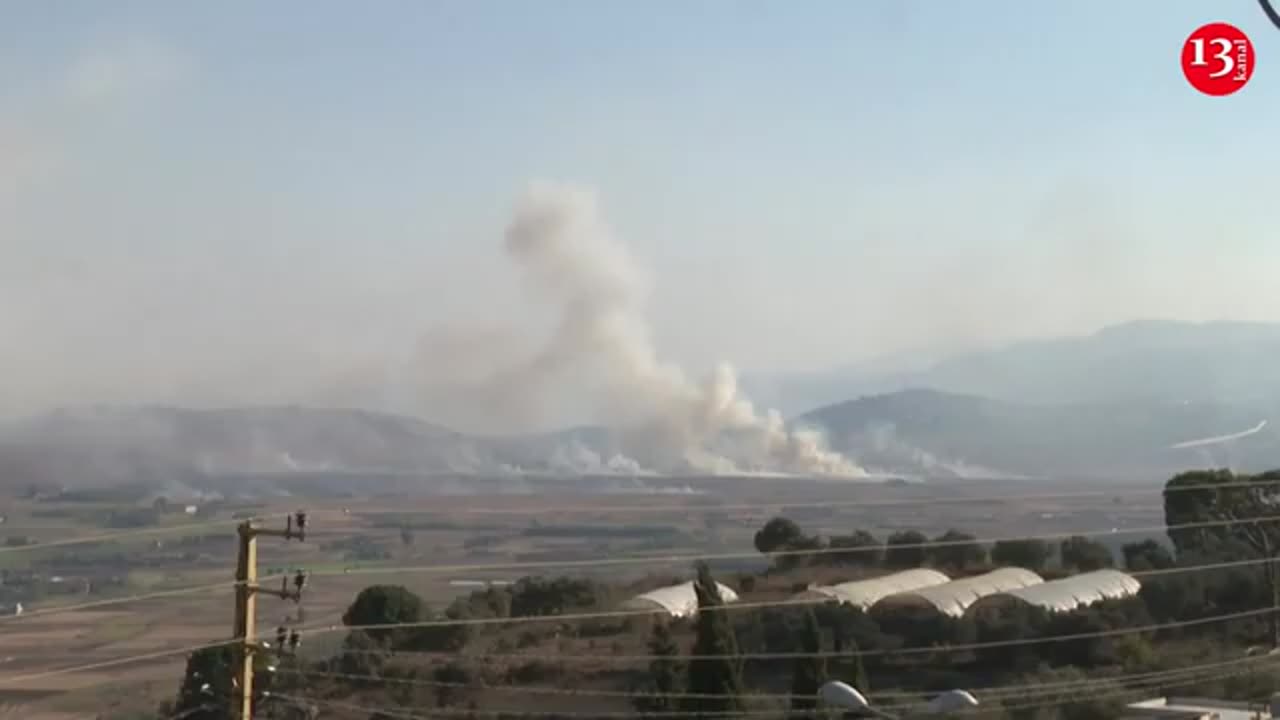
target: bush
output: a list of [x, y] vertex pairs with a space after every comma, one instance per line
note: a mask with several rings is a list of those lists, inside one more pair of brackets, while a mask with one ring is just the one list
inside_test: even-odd
[[924, 565], [927, 557], [927, 550], [923, 545], [928, 542], [927, 537], [918, 531], [901, 531], [891, 534], [887, 540], [884, 561], [887, 566], [894, 568], [916, 568]]
[[987, 549], [976, 541], [975, 536], [952, 529], [937, 538], [937, 542], [947, 544], [931, 547], [928, 554], [934, 566], [963, 571], [980, 567], [987, 563]]
[[562, 577], [551, 579], [540, 577], [528, 577], [520, 579], [511, 589], [510, 617], [520, 617], [561, 614], [567, 612], [588, 609], [601, 604], [605, 594], [600, 586], [591, 580]]
[[520, 665], [510, 670], [507, 675], [507, 682], [511, 684], [522, 684], [545, 683], [557, 680], [565, 673], [563, 667], [559, 664], [535, 660]]
[[1052, 547], [1043, 541], [1035, 539], [998, 540], [992, 548], [991, 557], [993, 563], [1000, 565], [1021, 567], [1036, 572], [1043, 572], [1054, 553]]
[[882, 544], [874, 535], [864, 530], [858, 530], [849, 535], [831, 537], [829, 547], [833, 549], [846, 549], [850, 552], [831, 552], [822, 556], [824, 564], [832, 565], [844, 565], [864, 567], [875, 567], [882, 563], [884, 555], [884, 548]]

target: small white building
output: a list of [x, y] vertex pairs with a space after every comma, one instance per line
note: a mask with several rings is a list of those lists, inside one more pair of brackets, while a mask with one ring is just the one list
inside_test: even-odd
[[[682, 584], [657, 589], [644, 593], [624, 602], [620, 607], [625, 610], [664, 612], [673, 617], [688, 617], [696, 614], [698, 607], [696, 592], [693, 580]], [[739, 598], [735, 591], [721, 583], [716, 583], [721, 599], [726, 603], [736, 602]]]
[[190, 516], [195, 516], [198, 512], [198, 505], [188, 505], [184, 507], [184, 513]]

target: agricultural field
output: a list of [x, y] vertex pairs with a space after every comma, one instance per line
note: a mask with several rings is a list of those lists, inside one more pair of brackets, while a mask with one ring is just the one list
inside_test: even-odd
[[[340, 648], [342, 614], [362, 588], [381, 583], [404, 585], [437, 611], [487, 583], [505, 584], [530, 575], [589, 577], [617, 589], [617, 601], [673, 578], [689, 578], [691, 561], [670, 556], [713, 555], [718, 573], [762, 570], [768, 563], [753, 549], [753, 535], [771, 517], [783, 513], [814, 533], [841, 534], [864, 528], [881, 537], [902, 529], [920, 530], [932, 537], [954, 527], [984, 538], [1160, 525], [1164, 518], [1157, 488], [1070, 486], [1075, 497], [1035, 498], [1064, 490], [1028, 483], [950, 483], [944, 486], [847, 484], [745, 480], [736, 486], [717, 481], [701, 494], [649, 496], [587, 495], [400, 496], [310, 500], [296, 496], [249, 503], [211, 503], [193, 513], [109, 499], [12, 498], [3, 502], [0, 602], [10, 609], [0, 619], [0, 705], [22, 704], [26, 717], [66, 720], [149, 710], [176, 693], [186, 659], [181, 649], [231, 636], [236, 522], [257, 515], [261, 527], [283, 527], [283, 516], [305, 506], [311, 518], [305, 543], [264, 536], [258, 541], [261, 584], [271, 587], [285, 574], [304, 568], [310, 577], [300, 604], [263, 595], [258, 602], [258, 633], [270, 637], [279, 624], [308, 628], [302, 644], [307, 657], [322, 657]], [[489, 644], [555, 653], [644, 652], [644, 632], [610, 640], [513, 631], [489, 637]], [[816, 568], [772, 576], [752, 589], [758, 599], [782, 598], [799, 584], [848, 579], [848, 570]], [[150, 655], [157, 657], [90, 671], [45, 675], [70, 667]], [[155, 594], [149, 599], [93, 606], [107, 600]], [[1142, 539], [1124, 534], [1116, 543]]]

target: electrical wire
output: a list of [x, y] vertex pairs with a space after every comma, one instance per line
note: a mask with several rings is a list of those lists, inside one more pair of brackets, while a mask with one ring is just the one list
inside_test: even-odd
[[[1129, 696], [1140, 690], [1150, 690], [1180, 687], [1245, 675], [1253, 675], [1263, 668], [1251, 668], [1242, 670], [1238, 669], [1205, 675], [1146, 683], [1140, 682], [1131, 687], [1114, 688], [1100, 692], [1091, 692], [1086, 696], [1073, 695], [1050, 700], [1042, 699], [1025, 703], [1002, 704], [961, 710], [956, 714], [976, 715], [994, 712], [1006, 713], [1015, 711], [1045, 708], [1084, 702], [1112, 701]], [[1105, 684], [1108, 680], [1099, 677], [1097, 684]]]
[[[1064, 635], [944, 645], [812, 653], [781, 652], [777, 653], [746, 653], [723, 655], [698, 655], [698, 659], [739, 659], [776, 660], [819, 657], [842, 658], [963, 652], [992, 648], [1054, 643], [1097, 638], [1112, 637], [1204, 625], [1276, 613], [1276, 608], [1266, 607], [1193, 619]], [[318, 634], [340, 631], [398, 630], [433, 627], [449, 627], [473, 625], [520, 624], [527, 622], [571, 622], [654, 614], [653, 611], [604, 611], [596, 612], [514, 618], [482, 618], [451, 620], [439, 620], [392, 624], [349, 625], [306, 628], [300, 631]], [[810, 601], [784, 601], [741, 603], [704, 608], [699, 612], [772, 608], [814, 603]], [[563, 660], [589, 658], [593, 661], [625, 660], [631, 662], [658, 659], [651, 655], [568, 655], [558, 654], [551, 657]], [[682, 659], [677, 656], [660, 656], [666, 659]]]
[[[484, 716], [606, 717], [613, 718], [649, 717], [684, 718], [713, 716], [728, 717], [734, 716], [767, 717], [788, 716], [793, 712], [785, 707], [774, 710], [748, 710], [717, 712], [683, 711], [640, 712], [636, 711], [599, 711], [475, 710], [464, 708], [434, 708], [429, 716], [410, 713], [397, 708], [383, 708], [289, 694], [271, 693], [275, 697], [299, 703], [308, 703], [359, 713], [378, 713], [403, 720], [428, 720], [435, 717]], [[1128, 687], [1112, 688], [1102, 692], [1092, 692], [1083, 698], [1075, 695], [1054, 699], [1039, 699], [1025, 703], [985, 705], [961, 710], [956, 714], [974, 715], [1051, 707], [1085, 701], [1110, 700], [1130, 695], [1140, 690], [1182, 686], [1258, 672], [1261, 668], [1234, 669], [1216, 673], [1201, 674], [1202, 670], [1219, 665], [1186, 667], [1184, 675], [1137, 678]], [[918, 703], [874, 706], [878, 709], [890, 712], [907, 712], [922, 705]], [[747, 693], [740, 696], [740, 700], [767, 699], [781, 700], [789, 696]], [[710, 699], [724, 696], [669, 694], [669, 698]], [[1087, 682], [1096, 685], [1113, 684], [1122, 678], [1095, 678]], [[564, 689], [563, 694], [583, 696], [584, 692]], [[1019, 686], [1007, 686], [1012, 698], [1020, 690]], [[484, 691], [504, 688], [471, 686]], [[630, 697], [644, 697], [639, 693]]]
[[[114, 542], [135, 537], [177, 533], [185, 533], [198, 530], [237, 524], [245, 521], [237, 519], [226, 519], [169, 526], [147, 528], [95, 535], [65, 538], [21, 546], [0, 546], [0, 555], [76, 545], [82, 544]], [[254, 519], [266, 520], [289, 516], [291, 513], [277, 513]]]
[[25, 611], [21, 614], [0, 616], [0, 623], [9, 622], [76, 611], [137, 602], [155, 599], [210, 592], [235, 588], [241, 584], [238, 580], [219, 583], [146, 593], [61, 606]]
[[[618, 513], [637, 512], [702, 512], [780, 509], [815, 509], [839, 507], [889, 507], [919, 505], [1008, 503], [1033, 501], [1102, 498], [1142, 497], [1152, 493], [1166, 494], [1204, 490], [1223, 490], [1280, 486], [1280, 480], [1255, 481], [1232, 481], [1221, 483], [1204, 483], [1137, 489], [1119, 489], [1112, 491], [1087, 491], [987, 496], [811, 501], [785, 501], [717, 504], [697, 503], [682, 505], [670, 503], [562, 506], [541, 508], [453, 507], [438, 510], [356, 509], [346, 508], [341, 516], [377, 516], [386, 515], [410, 517], [421, 514], [470, 514], [503, 515]], [[921, 486], [935, 491], [937, 486]]]
[[[636, 691], [574, 689], [542, 686], [492, 685], [452, 681], [428, 680], [350, 673], [286, 669], [279, 669], [278, 674], [300, 677], [326, 678], [422, 687], [465, 689], [481, 692], [494, 691], [545, 695], [632, 699], [653, 696], [650, 692]], [[1153, 681], [1178, 679], [1185, 675], [1197, 675], [1204, 671], [1244, 665], [1258, 665], [1278, 661], [1274, 656], [1240, 658], [1173, 669], [1107, 677], [1098, 677], [1052, 682], [1002, 685], [983, 687], [970, 687], [965, 689], [983, 699], [1008, 693], [1023, 696], [1032, 693], [1059, 692], [1101, 682], [1118, 683], [1133, 681]], [[799, 699], [815, 699], [819, 697], [784, 693], [768, 693], [746, 692], [744, 698], [788, 701]], [[713, 699], [723, 697], [715, 694], [680, 692], [658, 693], [667, 698], [692, 699]], [[893, 692], [869, 693], [870, 697], [885, 698], [918, 699], [928, 692]]]
[[[70, 605], [27, 611], [19, 615], [0, 616], [0, 624], [22, 619], [137, 602], [152, 599], [233, 588], [240, 584], [237, 580], [226, 582], [105, 599]], [[1214, 569], [1222, 569], [1253, 566], [1274, 562], [1266, 557], [1245, 560], [1127, 572], [1134, 577], [1144, 577], [1186, 573]], [[353, 572], [323, 571], [307, 573], [312, 576], [326, 576], [414, 572], [455, 572], [493, 568], [495, 565], [481, 565], [435, 566], [362, 569]], [[971, 544], [985, 542], [981, 540], [961, 540], [895, 545], [896, 548], [949, 546], [955, 544]], [[668, 561], [671, 556], [658, 557], [620, 558], [615, 560], [629, 562], [643, 560]], [[281, 573], [259, 577], [259, 583], [281, 578]], [[563, 567], [561, 563], [535, 563], [535, 567]], [[723, 559], [723, 555], [715, 556], [687, 556], [695, 558]], [[860, 548], [849, 548], [838, 552], [856, 551]], [[759, 555], [758, 551], [744, 555], [755, 557]], [[1041, 539], [1033, 536], [1020, 539]], [[580, 561], [563, 561], [567, 563], [576, 563]], [[807, 554], [811, 551], [795, 551]]]
[[402, 720], [432, 720], [437, 717], [481, 716], [615, 718], [657, 717], [662, 718], [725, 717], [772, 717], [788, 713], [784, 710], [756, 711], [660, 711], [656, 712], [620, 711], [562, 711], [520, 710], [472, 710], [464, 708], [432, 708], [427, 715], [410, 713], [398, 708], [388, 708], [349, 703], [340, 701], [272, 692], [270, 697], [282, 699], [299, 704], [310, 704], [369, 715], [378, 714]]
[[[697, 655], [698, 659], [753, 659], [842, 658], [960, 652], [1002, 647], [1043, 644], [1128, 635], [1209, 624], [1273, 613], [1276, 609], [1268, 607], [1189, 620], [1065, 635], [937, 646], [811, 653], [746, 653], [727, 655]], [[0, 685], [23, 682], [129, 664], [141, 661], [175, 656], [240, 643], [242, 639], [228, 639], [211, 642], [17, 676], [0, 677]], [[566, 621], [619, 616], [615, 613], [588, 613], [497, 619], [478, 619], [391, 624], [322, 627], [308, 629], [316, 634], [341, 630], [406, 629], [471, 624], [494, 624], [513, 621]], [[608, 654], [599, 656], [563, 655], [548, 656], [561, 660], [589, 658], [594, 661], [624, 658], [633, 661], [641, 659], [650, 660], [658, 656], [622, 656]], [[730, 605], [704, 609], [746, 609], [750, 607], [777, 607], [795, 603], [781, 602]], [[679, 656], [659, 656], [668, 659], [680, 659]], [[474, 656], [458, 655], [459, 660]], [[641, 614], [653, 614], [646, 610]]]
[[[325, 509], [318, 511], [340, 518], [356, 515], [396, 515], [409, 516], [421, 514], [514, 514], [518, 515], [576, 513], [629, 512], [708, 512], [732, 510], [823, 508], [856, 506], [877, 507], [953, 504], [981, 504], [1060, 499], [1112, 498], [1141, 496], [1151, 492], [1166, 493], [1267, 487], [1280, 484], [1280, 480], [1190, 484], [1144, 490], [1093, 491], [975, 497], [950, 497], [792, 502], [783, 501], [743, 503], [679, 505], [667, 504], [563, 507], [551, 508], [451, 508], [434, 511], [411, 511], [378, 509], [343, 511]], [[186, 532], [241, 523], [244, 519], [223, 519], [198, 523], [141, 529], [62, 539], [22, 546], [0, 547], [0, 555], [82, 544], [112, 542], [145, 536]], [[255, 522], [287, 517], [293, 513], [273, 513], [252, 518]]]
[[1112, 537], [1184, 530], [1220, 528], [1238, 525], [1256, 525], [1280, 522], [1280, 515], [1268, 515], [1255, 518], [1200, 521], [1167, 525], [1058, 532], [1042, 534], [947, 540], [929, 540], [911, 543], [880, 544], [854, 547], [828, 547], [772, 551], [763, 554], [758, 550], [718, 553], [628, 556], [624, 557], [553, 561], [516, 561], [505, 563], [492, 563], [415, 566], [351, 567], [340, 570], [324, 570], [310, 573], [317, 576], [370, 575], [384, 574], [482, 572], [488, 571], [563, 568], [589, 568], [636, 565], [705, 562], [785, 557], [806, 557], [883, 552], [887, 550], [926, 549], [978, 545], [1031, 540], [1049, 541], [1075, 538]]
[[63, 675], [109, 668], [150, 660], [184, 655], [203, 650], [237, 644], [242, 639], [228, 639], [224, 640], [198, 644], [117, 658], [109, 660], [7, 677], [0, 676], [0, 685], [29, 682]]
[[[470, 653], [464, 656], [453, 653], [426, 651], [396, 651], [396, 654], [444, 658], [465, 657], [471, 659], [510, 659], [560, 661], [584, 661], [607, 660], [617, 662], [644, 662], [670, 657], [653, 655], [622, 655], [614, 653], [605, 656], [556, 654], [552, 655], [535, 655], [523, 653]], [[1241, 567], [1273, 562], [1268, 558], [1243, 561], [1230, 561], [1175, 568], [1157, 569], [1128, 573], [1134, 577], [1164, 576], [1168, 574], [1198, 572]], [[765, 609], [777, 607], [821, 605], [834, 602], [829, 599], [791, 599], [786, 600], [728, 604], [721, 606], [724, 610], [741, 609]], [[516, 624], [526, 621], [549, 621], [568, 617], [562, 614], [513, 618], [487, 618], [427, 621], [431, 623], [454, 624]], [[747, 659], [783, 659], [810, 656], [803, 654], [780, 654], [775, 653], [755, 654], [748, 653], [735, 656]], [[600, 611], [609, 614], [609, 618], [590, 617], [586, 619], [607, 619], [617, 617], [617, 613], [627, 613], [626, 617], [661, 614], [660, 610], [632, 611]], [[326, 626], [318, 624], [306, 630], [357, 629], [349, 626]], [[349, 654], [382, 654], [381, 650], [367, 650], [349, 649], [344, 651]], [[846, 653], [832, 653], [826, 657], [842, 657]], [[1267, 607], [1246, 613], [1265, 613]], [[1234, 615], [1212, 616], [1230, 620]], [[405, 627], [402, 623], [381, 628]], [[1200, 622], [1210, 618], [1203, 618], [1187, 622]]]
[[[1193, 484], [1138, 490], [1095, 491], [975, 497], [950, 497], [792, 502], [785, 501], [741, 503], [680, 505], [668, 504], [595, 506], [544, 508], [449, 508], [436, 511], [412, 511], [373, 509], [352, 511], [318, 510], [340, 518], [355, 515], [395, 515], [410, 516], [420, 514], [514, 514], [519, 515], [542, 514], [620, 512], [708, 512], [732, 510], [823, 508], [858, 506], [877, 507], [953, 504], [981, 504], [1060, 499], [1113, 498], [1142, 496], [1152, 492], [1167, 493], [1265, 487], [1280, 485], [1280, 480], [1265, 480]], [[186, 532], [241, 523], [244, 519], [223, 519], [191, 524], [139, 529], [88, 536], [65, 538], [23, 546], [0, 547], [0, 555], [81, 544], [115, 542], [135, 537]], [[251, 518], [260, 521], [289, 517], [292, 513], [274, 513]]]

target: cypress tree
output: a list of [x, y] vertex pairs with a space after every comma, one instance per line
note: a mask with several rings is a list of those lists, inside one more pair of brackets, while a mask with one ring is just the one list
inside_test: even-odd
[[658, 622], [654, 627], [648, 645], [649, 653], [655, 657], [649, 664], [649, 686], [645, 694], [635, 698], [633, 703], [638, 712], [645, 713], [667, 713], [678, 711], [676, 695], [682, 691], [682, 667], [678, 659], [679, 649], [666, 623]]
[[699, 696], [686, 698], [680, 710], [697, 715], [712, 714], [721, 717], [742, 711], [740, 663], [736, 641], [729, 619], [721, 609], [724, 604], [716, 584], [707, 566], [699, 562], [695, 588], [699, 608], [696, 624], [696, 638], [688, 671], [688, 693]]
[[801, 652], [810, 656], [797, 658], [793, 667], [793, 678], [791, 690], [791, 700], [792, 718], [796, 720], [811, 720], [814, 716], [813, 711], [817, 704], [816, 698], [820, 685], [825, 679], [827, 674], [825, 659], [818, 655], [821, 651], [821, 639], [819, 627], [814, 613], [810, 610], [805, 613], [803, 630], [800, 637]]

